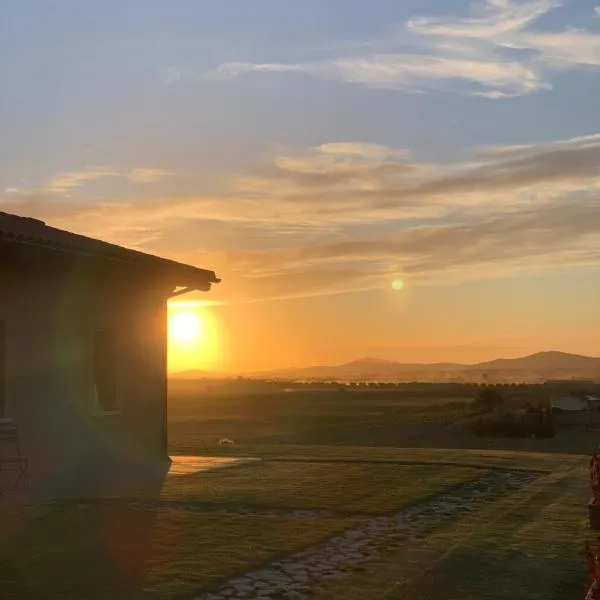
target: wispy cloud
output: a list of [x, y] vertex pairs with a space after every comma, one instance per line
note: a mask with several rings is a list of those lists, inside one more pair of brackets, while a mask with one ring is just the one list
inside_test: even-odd
[[599, 258], [600, 254], [594, 245], [587, 245], [588, 241], [597, 241], [600, 236], [600, 225], [594, 217], [598, 211], [599, 193], [593, 196], [569, 201], [557, 201], [505, 214], [482, 215], [478, 217], [448, 224], [432, 224], [409, 228], [393, 234], [367, 236], [311, 246], [297, 246], [274, 253], [262, 250], [240, 253], [237, 257], [240, 266], [253, 272], [272, 272], [283, 268], [290, 269], [305, 268], [315, 263], [322, 267], [328, 263], [385, 263], [392, 260], [402, 264], [402, 272], [421, 278], [442, 273], [448, 275], [448, 268], [481, 267], [507, 262], [539, 266], [541, 256], [553, 263], [556, 255], [565, 256], [565, 242], [569, 247], [567, 254]]
[[470, 160], [450, 165], [418, 163], [406, 149], [350, 142], [324, 144], [307, 150], [280, 152], [255, 171], [231, 180], [230, 188], [211, 196], [150, 196], [142, 202], [119, 198], [100, 204], [81, 196], [70, 200], [53, 198], [52, 202], [41, 191], [6, 193], [2, 209], [45, 219], [53, 225], [215, 269], [226, 279], [216, 294], [232, 300], [301, 296], [367, 289], [383, 285], [398, 274], [421, 282], [496, 276], [534, 267], [600, 264], [600, 223], [597, 217], [600, 200], [600, 133], [539, 144], [474, 149]]
[[464, 82], [477, 84], [481, 89], [472, 93], [494, 97], [504, 97], [528, 93], [540, 89], [549, 88], [549, 84], [543, 82], [535, 71], [520, 63], [450, 57], [390, 53], [361, 57], [351, 57], [305, 64], [294, 65], [278, 64], [258, 65], [247, 63], [238, 63], [223, 65], [213, 73], [214, 77], [231, 77], [254, 72], [294, 72], [315, 75], [323, 79], [359, 84], [374, 88], [385, 88], [407, 90], [422, 89], [444, 83]]
[[135, 168], [127, 174], [127, 178], [132, 182], [137, 183], [152, 183], [160, 181], [174, 174], [170, 171], [158, 168]]
[[16, 187], [8, 187], [3, 191], [7, 194], [19, 195], [24, 197], [45, 195], [49, 194], [60, 196], [68, 193], [89, 183], [106, 178], [118, 178], [136, 184], [146, 184], [159, 182], [175, 173], [161, 168], [139, 167], [128, 171], [109, 166], [94, 166], [78, 171], [59, 172], [55, 174], [46, 182], [34, 189], [28, 189]]
[[470, 15], [463, 17], [415, 17], [399, 26], [397, 35], [378, 40], [369, 45], [356, 46], [352, 44], [337, 54], [312, 62], [293, 64], [274, 61], [265, 63], [233, 62], [222, 64], [208, 76], [215, 78], [228, 79], [251, 73], [301, 73], [322, 78], [373, 87], [413, 90], [439, 88], [496, 99], [517, 96], [551, 88], [554, 76], [562, 71], [586, 67], [600, 68], [600, 34], [590, 29], [565, 28], [558, 31], [545, 31], [534, 28], [538, 20], [560, 6], [557, 0], [530, 0], [523, 2], [508, 0], [488, 0], [475, 7]]
[[74, 188], [84, 185], [84, 184], [101, 178], [118, 176], [119, 174], [110, 167], [101, 166], [87, 169], [82, 171], [72, 172], [66, 172], [58, 173], [51, 178], [44, 187], [44, 190], [51, 192], [66, 192]]

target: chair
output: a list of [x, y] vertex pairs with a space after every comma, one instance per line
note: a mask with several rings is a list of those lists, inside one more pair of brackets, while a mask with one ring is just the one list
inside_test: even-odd
[[11, 471], [16, 472], [18, 475], [12, 486], [6, 490], [0, 490], [0, 494], [4, 491], [14, 491], [18, 489], [19, 484], [26, 473], [28, 466], [28, 459], [22, 457], [20, 443], [17, 428], [11, 423], [0, 423], [0, 472]]

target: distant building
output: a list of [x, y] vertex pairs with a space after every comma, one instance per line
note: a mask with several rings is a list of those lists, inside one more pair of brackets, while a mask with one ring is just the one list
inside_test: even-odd
[[568, 412], [579, 412], [588, 410], [588, 404], [585, 398], [575, 395], [565, 395], [557, 398], [552, 401], [552, 408], [559, 411]]
[[592, 410], [596, 410], [594, 411], [600, 410], [600, 398], [594, 395], [587, 395], [585, 396], [589, 409]]
[[0, 290], [0, 430], [0, 494], [10, 475], [10, 458], [17, 452], [28, 461], [27, 474], [31, 496], [41, 498], [74, 494], [118, 480], [121, 473], [128, 482], [145, 469], [168, 465], [166, 410], [167, 299], [190, 290], [208, 290], [217, 280], [215, 273], [50, 227], [38, 220], [0, 213], [0, 264], [2, 283]]
[[600, 399], [596, 396], [588, 394], [584, 394], [570, 393], [572, 394], [565, 395], [555, 398], [552, 402], [552, 408], [555, 409], [566, 412], [573, 412], [595, 410], [600, 410]]

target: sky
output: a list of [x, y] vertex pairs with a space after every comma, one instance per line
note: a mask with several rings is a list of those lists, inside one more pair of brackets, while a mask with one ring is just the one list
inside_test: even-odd
[[466, 2], [459, 0], [305, 0], [298, 2], [275, 0], [102, 0], [23, 0], [0, 3], [0, 210], [44, 219], [48, 224], [216, 271], [223, 281], [209, 293], [185, 296], [201, 313], [206, 334], [202, 343], [186, 351], [185, 367], [231, 372], [343, 362], [367, 356], [415, 362], [474, 362], [553, 349], [599, 356], [600, 322], [600, 6], [585, 0], [494, 0]]

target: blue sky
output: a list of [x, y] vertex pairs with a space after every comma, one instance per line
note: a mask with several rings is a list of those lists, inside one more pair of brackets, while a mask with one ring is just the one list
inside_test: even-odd
[[[248, 163], [249, 155], [269, 151], [274, 143], [302, 147], [328, 140], [358, 140], [410, 148], [420, 160], [449, 160], [466, 146], [543, 141], [580, 135], [600, 127], [600, 115], [595, 101], [600, 85], [591, 68], [571, 65], [547, 77], [554, 87], [550, 93], [523, 94], [507, 102], [485, 102], [479, 98], [448, 91], [453, 85], [422, 79], [414, 88], [436, 85], [436, 91], [423, 94], [344, 83], [297, 74], [259, 74], [225, 82], [206, 80], [206, 75], [226, 63], [293, 64], [338, 58], [369, 56], [370, 50], [357, 48], [361, 44], [376, 44], [373, 53], [401, 48], [403, 23], [423, 15], [469, 15], [469, 4], [460, 2], [325, 2], [233, 1], [211, 2], [142, 0], [98, 3], [25, 1], [3, 5], [0, 64], [5, 98], [0, 112], [4, 140], [2, 158], [4, 169], [34, 178], [36, 172], [74, 169], [90, 160], [199, 164], [219, 169]], [[549, 11], [538, 20], [554, 31], [576, 26], [584, 27], [590, 38], [600, 33], [600, 21], [591, 2], [573, 2]], [[163, 85], [170, 73], [181, 75], [179, 85]], [[35, 132], [35, 146], [24, 131]]]
[[[6, 211], [40, 217], [54, 225], [218, 270], [225, 280], [213, 297], [223, 304], [223, 320], [240, 323], [231, 335], [245, 336], [249, 307], [262, 299], [279, 312], [292, 333], [301, 313], [360, 312], [365, 303], [400, 332], [388, 340], [389, 326], [373, 327], [367, 310], [348, 332], [355, 348], [412, 348], [421, 343], [417, 328], [408, 335], [406, 323], [426, 325], [432, 314], [464, 324], [465, 338], [496, 353], [507, 347], [522, 351], [551, 346], [592, 353], [600, 339], [600, 320], [592, 298], [598, 298], [600, 225], [594, 225], [600, 180], [600, 9], [592, 2], [543, 0], [470, 2], [306, 0], [203, 1], [109, 0], [102, 2], [22, 0], [0, 6], [0, 201]], [[489, 318], [501, 314], [501, 330], [531, 324], [527, 343], [516, 336], [502, 344], [465, 308], [478, 301], [489, 307]], [[313, 352], [320, 361], [343, 355], [346, 342], [318, 351], [305, 339], [299, 354], [281, 358], [285, 362], [300, 362]], [[458, 345], [462, 335], [457, 331], [436, 342], [433, 331], [422, 337], [431, 348]], [[522, 300], [511, 312], [494, 302], [507, 289]], [[407, 280], [401, 301], [387, 289], [394, 276]], [[536, 312], [544, 295], [565, 299], [542, 307], [543, 319]], [[577, 307], [578, 321], [573, 324], [564, 315]], [[329, 337], [341, 339], [341, 324], [336, 323]], [[434, 289], [437, 304], [422, 310]], [[272, 366], [267, 352], [256, 364]], [[281, 343], [274, 332], [270, 347]]]

